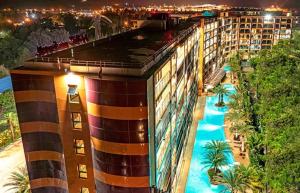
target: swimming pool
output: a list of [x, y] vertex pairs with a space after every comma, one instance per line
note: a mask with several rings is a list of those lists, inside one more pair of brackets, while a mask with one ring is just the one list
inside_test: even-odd
[[[221, 185], [212, 185], [207, 174], [208, 169], [201, 163], [204, 159], [206, 150], [204, 147], [206, 143], [212, 140], [220, 140], [225, 141], [226, 139], [224, 129], [224, 114], [228, 111], [228, 107], [219, 108], [214, 105], [218, 100], [217, 96], [206, 97], [206, 104], [205, 109], [204, 116], [203, 120], [199, 121], [194, 145], [193, 150], [191, 162], [186, 186], [185, 193], [218, 193], [225, 188]], [[232, 153], [227, 154], [227, 157], [229, 166], [222, 169], [225, 170], [233, 166], [234, 162], [235, 162]], [[231, 84], [225, 84], [224, 86], [229, 92], [231, 94], [235, 93], [235, 87]], [[225, 103], [229, 101], [229, 97], [225, 95], [224, 99]]]

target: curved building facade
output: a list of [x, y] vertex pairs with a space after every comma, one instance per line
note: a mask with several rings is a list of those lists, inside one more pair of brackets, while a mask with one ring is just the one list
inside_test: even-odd
[[93, 158], [94, 174], [97, 193], [145, 193], [149, 192], [149, 179], [148, 134], [147, 90], [146, 81], [140, 80], [105, 80], [97, 78], [85, 78], [86, 87], [87, 105], [88, 119], [91, 135]]
[[26, 160], [32, 193], [67, 193], [68, 192], [67, 178], [65, 166], [64, 153], [59, 122], [55, 93], [54, 82], [54, 78], [50, 76], [38, 75], [13, 74], [12, 76], [14, 92], [19, 121]]

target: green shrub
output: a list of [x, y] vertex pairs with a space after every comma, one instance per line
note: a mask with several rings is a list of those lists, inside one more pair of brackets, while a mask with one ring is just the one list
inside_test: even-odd
[[[19, 138], [20, 138], [20, 130], [19, 128], [17, 116], [15, 104], [13, 93], [13, 91], [7, 91], [1, 94], [0, 95], [0, 148], [6, 146], [15, 140]], [[12, 130], [13, 130], [14, 136], [14, 138], [12, 134]]]
[[0, 65], [0, 78], [2, 78], [8, 75], [9, 75], [9, 71], [2, 65]]

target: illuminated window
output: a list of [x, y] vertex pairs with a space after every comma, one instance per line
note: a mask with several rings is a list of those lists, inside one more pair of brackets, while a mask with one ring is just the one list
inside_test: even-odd
[[71, 95], [75, 95], [77, 92], [77, 86], [75, 85], [68, 85], [68, 94]]
[[85, 187], [82, 187], [80, 191], [80, 193], [89, 193], [89, 189]]
[[79, 164], [78, 167], [79, 177], [82, 178], [87, 179], [87, 169], [86, 165], [82, 164]]
[[79, 94], [77, 93], [73, 94], [69, 94], [68, 97], [69, 95], [69, 103], [74, 103], [79, 104], [80, 102]]
[[82, 127], [82, 123], [81, 114], [76, 112], [72, 112], [71, 114], [72, 124], [73, 128], [77, 129], [81, 129]]
[[79, 140], [75, 139], [74, 141], [75, 145], [75, 152], [78, 154], [85, 154], [84, 143], [84, 141], [83, 140]]

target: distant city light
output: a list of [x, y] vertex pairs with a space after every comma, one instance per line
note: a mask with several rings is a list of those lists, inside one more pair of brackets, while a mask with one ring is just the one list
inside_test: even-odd
[[8, 21], [6, 22], [10, 24], [14, 22], [10, 19], [5, 20]]
[[37, 17], [38, 16], [34, 13], [31, 13], [30, 16], [32, 19], [36, 19]]
[[30, 21], [31, 23], [31, 19], [29, 18], [25, 18], [25, 22], [29, 23]]

